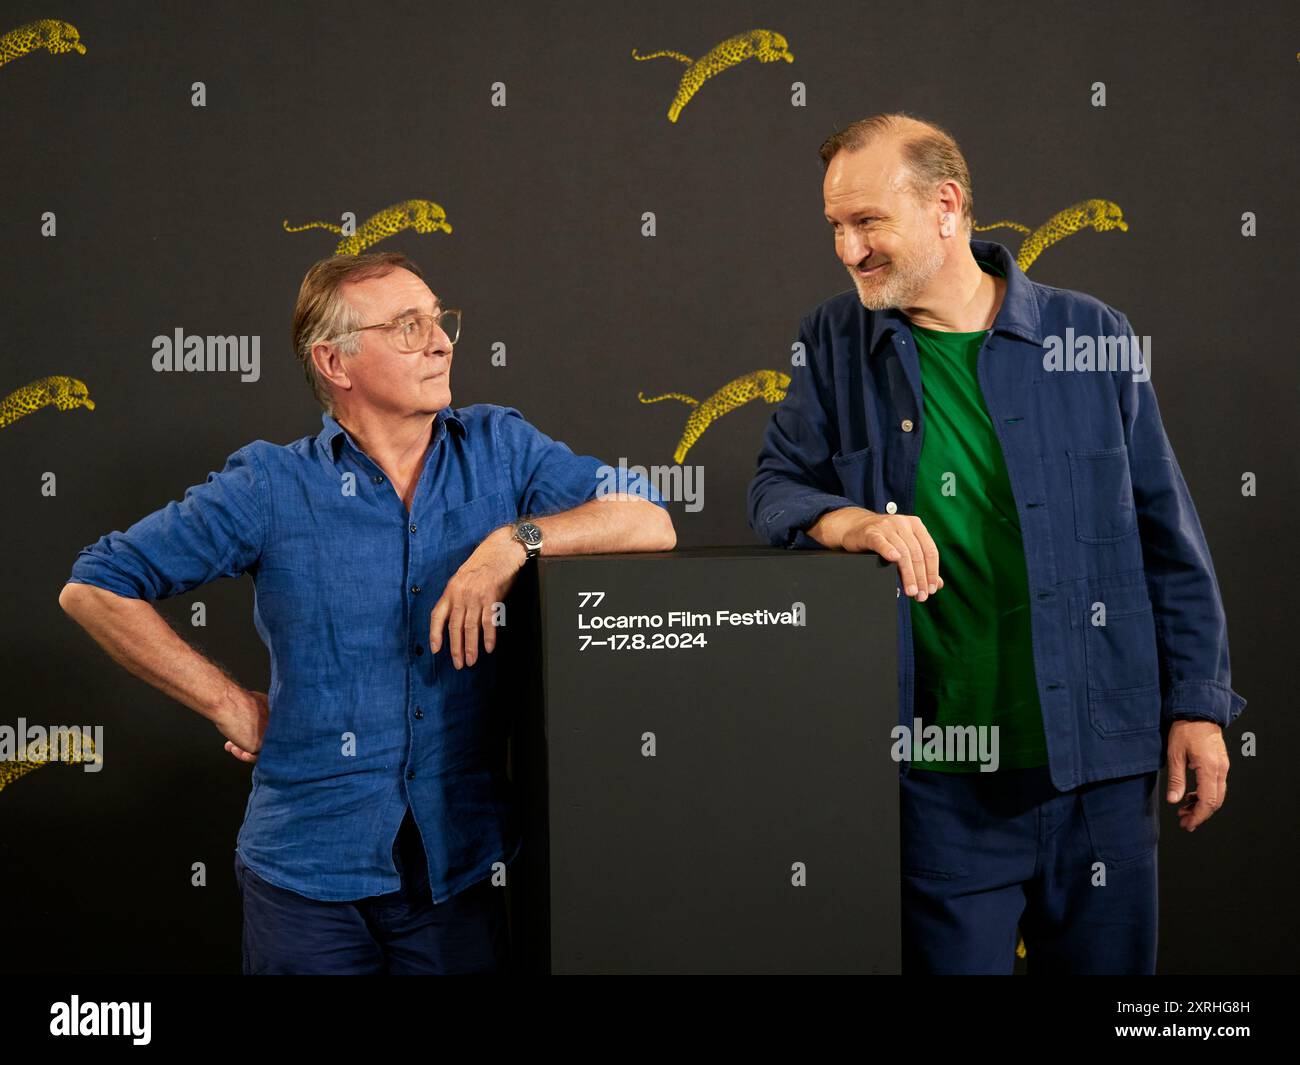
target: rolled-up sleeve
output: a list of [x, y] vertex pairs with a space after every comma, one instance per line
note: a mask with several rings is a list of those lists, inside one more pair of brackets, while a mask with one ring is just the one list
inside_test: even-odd
[[79, 552], [67, 582], [96, 585], [120, 596], [152, 601], [182, 594], [221, 577], [238, 577], [249, 569], [261, 555], [269, 522], [270, 492], [265, 470], [248, 446], [230, 455], [222, 471], [209, 473], [205, 482], [187, 489], [181, 501], [173, 501], [130, 526], [125, 532], [112, 531]]
[[748, 519], [750, 527], [773, 547], [818, 549], [823, 546], [806, 534], [806, 530], [828, 511], [861, 505], [839, 493], [840, 484], [831, 459], [838, 447], [832, 412], [817, 378], [821, 358], [807, 317], [800, 324], [799, 339], [807, 355], [806, 365], [792, 368], [790, 384], [783, 400], [778, 404], [766, 426], [754, 474], [748, 490]]
[[666, 510], [668, 506], [649, 478], [638, 474], [622, 473], [615, 467], [589, 455], [577, 455], [563, 442], [555, 440], [526, 421], [520, 411], [512, 407], [501, 407], [495, 423], [515, 491], [518, 513], [538, 517], [570, 510], [596, 497], [603, 487], [647, 499]]
[[[1207, 719], [1227, 727], [1241, 712], [1247, 701], [1231, 688], [1226, 617], [1210, 553], [1192, 498], [1163, 426], [1148, 368], [1142, 381], [1131, 371], [1116, 374], [1148, 588], [1154, 610], [1161, 668], [1162, 712], [1163, 719]], [[1118, 312], [1118, 336], [1133, 339], [1132, 327], [1124, 315]]]

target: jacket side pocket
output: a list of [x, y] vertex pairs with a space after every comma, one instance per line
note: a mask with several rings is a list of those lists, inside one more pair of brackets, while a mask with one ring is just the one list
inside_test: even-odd
[[1088, 709], [1092, 725], [1103, 737], [1130, 734], [1159, 728], [1161, 703], [1158, 653], [1153, 610], [1145, 584], [1106, 589], [1089, 595], [1071, 597], [1074, 625], [1081, 628], [1086, 665]]

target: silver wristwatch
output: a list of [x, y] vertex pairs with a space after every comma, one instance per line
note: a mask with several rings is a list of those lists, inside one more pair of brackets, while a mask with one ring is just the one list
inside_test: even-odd
[[525, 562], [540, 554], [543, 541], [541, 528], [527, 520], [520, 520], [513, 526], [513, 538], [524, 545], [526, 552]]

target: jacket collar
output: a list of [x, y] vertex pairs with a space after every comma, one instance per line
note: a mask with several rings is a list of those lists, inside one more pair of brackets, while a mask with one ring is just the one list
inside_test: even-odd
[[[329, 413], [321, 412], [323, 427], [316, 439], [320, 448], [333, 460], [337, 461], [340, 442], [345, 438], [359, 453], [361, 449], [348, 431], [342, 426]], [[444, 426], [456, 426], [462, 438], [466, 432], [466, 425], [453, 407], [449, 406], [437, 412], [435, 418], [433, 440], [437, 439], [440, 433], [446, 431]]]
[[[1042, 344], [1041, 319], [1033, 282], [1028, 279], [1006, 247], [997, 242], [973, 239], [969, 242], [972, 254], [977, 261], [989, 262], [1002, 272], [1008, 285], [992, 329], [1013, 334], [1038, 345]], [[863, 312], [871, 315], [871, 334], [869, 350], [875, 352], [882, 337], [892, 331], [909, 331], [911, 321], [897, 308], [872, 313], [863, 308]]]

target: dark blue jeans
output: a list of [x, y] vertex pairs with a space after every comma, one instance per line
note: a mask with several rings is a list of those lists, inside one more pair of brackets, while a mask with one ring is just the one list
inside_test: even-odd
[[1011, 973], [1018, 926], [1025, 942], [1027, 970], [1033, 974], [1153, 974], [1157, 942], [1157, 859], [1159, 800], [1157, 772], [1089, 783], [1067, 792], [1056, 791], [1046, 768], [954, 774], [907, 767], [900, 780], [904, 973]]
[[505, 972], [508, 956], [508, 936], [504, 891], [486, 878], [435, 905], [429, 892], [426, 858], [417, 827], [408, 808], [392, 850], [403, 887], [392, 893], [343, 902], [314, 900], [268, 883], [245, 864], [236, 851], [235, 874], [243, 905], [243, 971], [244, 975], [281, 974], [432, 974]]

